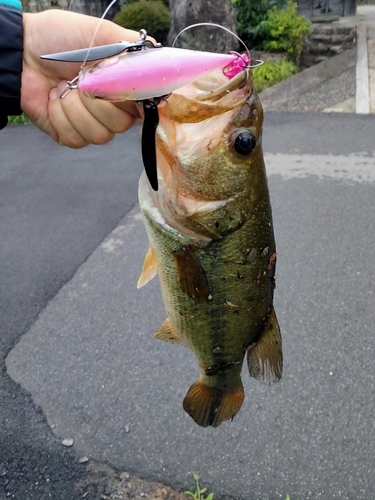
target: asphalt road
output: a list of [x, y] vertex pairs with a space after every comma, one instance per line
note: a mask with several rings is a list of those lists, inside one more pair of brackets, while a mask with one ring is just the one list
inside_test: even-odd
[[[182, 409], [181, 401], [198, 373], [192, 356], [186, 349], [157, 342], [151, 335], [165, 317], [156, 279], [138, 292], [135, 287], [147, 244], [136, 202], [136, 183], [141, 169], [136, 129], [107, 146], [72, 152], [58, 147], [30, 126], [9, 128], [1, 132], [0, 200], [1, 250], [1, 352], [11, 378], [3, 369], [0, 380], [0, 499], [10, 493], [17, 499], [82, 499], [83, 490], [75, 487], [87, 474], [77, 457], [87, 455], [102, 463], [184, 489], [190, 484], [191, 471], [198, 471], [206, 485], [220, 497], [248, 499], [299, 498], [371, 499], [375, 496], [374, 433], [374, 256], [375, 118], [371, 116], [270, 113], [266, 115], [263, 146], [266, 154], [278, 252], [277, 284], [275, 305], [283, 335], [285, 366], [283, 382], [270, 388], [244, 376], [246, 399], [239, 416], [215, 430], [198, 428]], [[74, 450], [61, 447], [62, 438], [74, 438]], [[94, 484], [86, 498], [97, 498]]]
[[92, 146], [76, 151], [62, 148], [31, 125], [7, 126], [0, 134], [1, 163], [0, 168], [0, 267], [1, 271], [0, 294], [0, 349], [1, 359], [0, 392], [0, 499], [7, 498], [7, 493], [18, 500], [41, 499], [72, 500], [89, 491], [89, 498], [97, 498], [97, 486], [92, 484], [89, 489], [76, 487], [76, 483], [85, 479], [85, 467], [79, 464], [75, 453], [61, 446], [61, 441], [55, 438], [47, 425], [41, 409], [34, 406], [29, 395], [5, 374], [4, 358], [23, 333], [31, 326], [43, 309], [108, 234], [137, 202], [137, 184], [141, 169], [138, 148], [138, 132], [135, 128], [125, 136], [117, 138], [112, 144], [101, 147]]

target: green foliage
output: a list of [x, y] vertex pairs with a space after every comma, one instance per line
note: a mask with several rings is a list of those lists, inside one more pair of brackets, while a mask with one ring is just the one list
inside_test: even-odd
[[294, 61], [298, 61], [302, 48], [304, 38], [310, 31], [311, 22], [307, 20], [302, 16], [297, 16], [297, 4], [290, 0], [231, 0], [234, 6], [236, 13], [238, 33], [240, 37], [251, 50], [264, 50], [274, 52], [287, 52]]
[[294, 62], [283, 59], [278, 62], [273, 62], [269, 61], [258, 67], [253, 69], [253, 80], [255, 88], [259, 93], [271, 86], [274, 85], [298, 72], [298, 67]]
[[122, 10], [116, 14], [113, 20], [115, 23], [125, 28], [137, 31], [141, 29], [145, 29], [149, 35], [155, 38], [158, 42], [165, 43], [171, 24], [171, 17], [168, 8], [159, 0], [149, 0], [132, 3], [124, 6]]
[[189, 491], [185, 491], [185, 494], [190, 496], [195, 500], [213, 500], [214, 496], [214, 494], [213, 493], [209, 493], [205, 498], [203, 494], [207, 492], [207, 488], [205, 488], [201, 489], [199, 485], [199, 475], [195, 473], [194, 472], [193, 476], [196, 483], [196, 490], [194, 493]]
[[[139, 2], [137, 1], [143, 2], [146, 0], [120, 0], [120, 4], [122, 9], [125, 5], [129, 5], [131, 4]], [[169, 8], [169, 0], [161, 0], [164, 5]], [[153, 1], [161, 1], [159, 0], [150, 0]]]
[[23, 124], [30, 123], [30, 119], [23, 113], [21, 115], [17, 116], [8, 116], [8, 122], [11, 123], [19, 123]]
[[297, 4], [290, 0], [288, 0], [284, 9], [280, 9], [274, 7], [268, 11], [266, 20], [262, 22], [258, 29], [267, 34], [264, 43], [264, 50], [272, 52], [285, 52], [289, 54], [294, 61], [298, 61], [302, 49], [304, 38], [310, 31], [311, 22], [303, 17], [297, 15]]
[[285, 4], [285, 0], [277, 0], [273, 1], [269, 0], [231, 0], [236, 13], [237, 27], [238, 35], [251, 50], [262, 50], [264, 35], [258, 31], [260, 23], [266, 20], [268, 11], [273, 6], [280, 8]]

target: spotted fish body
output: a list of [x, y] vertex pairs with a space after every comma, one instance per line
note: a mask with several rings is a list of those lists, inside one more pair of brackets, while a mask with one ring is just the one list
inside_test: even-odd
[[263, 115], [260, 102], [253, 89], [250, 71], [245, 70], [229, 81], [219, 74], [206, 77], [174, 93], [159, 110], [160, 118], [156, 141], [158, 158], [159, 191], [154, 193], [143, 173], [140, 181], [139, 199], [150, 243], [139, 285], [143, 285], [158, 271], [168, 318], [155, 334], [158, 339], [184, 344], [194, 352], [200, 369], [200, 377], [189, 390], [182, 406], [198, 425], [215, 427], [235, 416], [241, 407], [244, 397], [241, 373], [243, 362], [246, 355], [250, 375], [267, 383], [281, 379], [282, 365], [281, 336], [273, 307], [276, 255], [270, 202], [261, 144]]

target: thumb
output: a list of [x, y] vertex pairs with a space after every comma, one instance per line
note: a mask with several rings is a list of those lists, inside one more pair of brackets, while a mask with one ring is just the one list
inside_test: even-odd
[[[140, 33], [136, 31], [127, 29], [120, 26], [110, 21], [102, 19], [100, 22], [100, 26], [96, 28], [96, 32], [93, 44], [94, 46], [115, 43], [122, 41], [135, 42], [140, 40]], [[155, 39], [149, 36], [146, 37], [154, 43], [156, 43]], [[97, 23], [99, 23], [97, 19], [93, 18]]]

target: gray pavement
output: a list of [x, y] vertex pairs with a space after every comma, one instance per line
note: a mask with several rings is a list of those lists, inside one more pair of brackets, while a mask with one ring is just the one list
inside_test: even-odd
[[260, 384], [244, 375], [246, 400], [237, 418], [216, 429], [200, 429], [184, 412], [181, 404], [186, 391], [197, 375], [196, 363], [188, 349], [155, 341], [152, 334], [166, 316], [156, 279], [138, 292], [135, 287], [147, 244], [138, 208], [134, 207], [82, 265], [72, 278], [48, 304], [33, 325], [10, 352], [6, 361], [8, 374], [30, 393], [36, 405], [40, 405], [58, 439], [73, 438], [76, 453], [148, 479], [159, 480], [180, 489], [190, 486], [191, 471], [199, 472], [204, 484], [219, 497], [251, 500], [284, 498], [288, 492], [292, 499], [371, 499], [375, 497], [374, 386], [375, 375], [373, 326], [374, 322], [374, 199], [375, 167], [373, 134], [375, 117], [361, 115], [266, 113], [264, 140], [278, 251], [277, 284], [275, 306], [282, 330], [285, 362], [284, 378], [280, 384], [272, 387]]
[[[137, 144], [138, 132], [135, 128], [125, 136], [116, 138], [115, 143], [119, 142], [119, 147], [115, 149], [109, 145], [99, 148], [94, 146], [80, 150], [62, 149], [33, 126], [9, 126], [0, 134], [1, 161], [0, 180], [0, 198], [1, 216], [0, 221], [2, 265], [1, 273], [0, 306], [1, 315], [0, 356], [4, 354], [15, 332], [23, 330], [66, 281], [72, 277], [77, 268], [116, 225], [128, 210], [137, 203], [136, 185], [142, 168], [137, 147], [129, 148], [129, 144]], [[29, 291], [20, 304], [19, 298], [26, 287]], [[15, 320], [14, 307], [18, 308]], [[106, 152], [111, 160], [106, 162]]]
[[356, 78], [357, 49], [352, 49], [305, 70], [267, 89], [261, 93], [262, 105], [266, 111], [313, 112], [355, 112]]
[[135, 128], [123, 136], [117, 137], [113, 143], [103, 147], [90, 147], [77, 151], [61, 148], [32, 125], [20, 126], [9, 126], [0, 133], [1, 160], [0, 165], [0, 316], [0, 499], [12, 498], [18, 500], [76, 500], [86, 494], [86, 500], [99, 499], [106, 487], [108, 474], [101, 472], [92, 475], [79, 462], [73, 449], [64, 448], [48, 426], [42, 410], [32, 402], [31, 396], [5, 373], [4, 358], [20, 337], [34, 322], [40, 312], [126, 214], [137, 202], [137, 182], [142, 168], [139, 157], [138, 132]]

